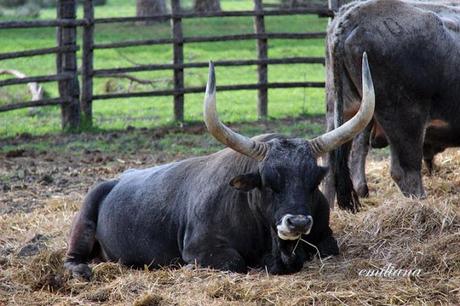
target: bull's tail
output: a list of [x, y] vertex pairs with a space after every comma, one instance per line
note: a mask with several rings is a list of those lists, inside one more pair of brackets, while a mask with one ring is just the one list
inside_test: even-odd
[[86, 196], [79, 213], [75, 217], [69, 239], [67, 255], [64, 265], [67, 269], [71, 271], [73, 275], [89, 279], [91, 275], [91, 271], [87, 264], [94, 256], [97, 251], [98, 244], [95, 238], [99, 208], [104, 199], [118, 182], [119, 181], [108, 181], [100, 184], [93, 188]]
[[[330, 154], [329, 164], [333, 171], [334, 175], [334, 180], [337, 197], [337, 203], [340, 208], [354, 212], [358, 211], [360, 207], [359, 199], [352, 183], [348, 162], [351, 149], [351, 143], [345, 143]], [[338, 127], [344, 123], [343, 112], [344, 106], [343, 83], [343, 74], [345, 67], [343, 58], [344, 56], [343, 36], [341, 32], [341, 26], [339, 23], [338, 28], [338, 32], [335, 37], [331, 51], [331, 58], [333, 69], [333, 79], [335, 95], [334, 114], [334, 128]]]

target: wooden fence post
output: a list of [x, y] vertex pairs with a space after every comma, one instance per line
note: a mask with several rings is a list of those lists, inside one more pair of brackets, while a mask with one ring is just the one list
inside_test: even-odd
[[[58, 31], [58, 47], [75, 47], [69, 51], [65, 51], [57, 56], [57, 69], [59, 74], [65, 74], [71, 76], [71, 78], [58, 81], [60, 97], [68, 100], [61, 105], [62, 127], [65, 130], [77, 130], [80, 126], [79, 84], [78, 81], [77, 65], [76, 44], [77, 29], [75, 25], [67, 25], [61, 27]], [[59, 0], [57, 7], [57, 19], [71, 19], [76, 20], [76, 0]]]
[[340, 7], [339, 0], [328, 0], [328, 5], [329, 9], [335, 12], [338, 11], [339, 7]]
[[[171, 0], [171, 7], [172, 15], [171, 22], [173, 41], [174, 39], [173, 48], [173, 62], [175, 66], [174, 71], [174, 89], [176, 92], [174, 95], [174, 120], [181, 122], [184, 120], [184, 96], [183, 92], [184, 86], [184, 72], [183, 68], [178, 67], [183, 64], [183, 44], [182, 21], [181, 17], [176, 14], [181, 13], [180, 0]], [[181, 93], [177, 93], [178, 90]]]
[[92, 127], [92, 107], [93, 85], [93, 64], [94, 54], [93, 50], [94, 38], [94, 9], [93, 0], [85, 0], [84, 5], [84, 17], [86, 24], [83, 29], [83, 39], [82, 72], [82, 85], [81, 100], [80, 104], [83, 115], [82, 122], [83, 127]]
[[[262, 0], [254, 0], [254, 9], [256, 13], [256, 16], [254, 16], [254, 25], [255, 33], [261, 35], [265, 34], [265, 25], [263, 11], [263, 5]], [[257, 106], [258, 117], [264, 119], [268, 116], [268, 91], [267, 87], [263, 86], [258, 90], [258, 108]], [[267, 60], [268, 56], [268, 42], [266, 38], [259, 38], [257, 40], [258, 60]], [[258, 65], [258, 83], [263, 85], [268, 83], [268, 68], [266, 63], [262, 63]]]

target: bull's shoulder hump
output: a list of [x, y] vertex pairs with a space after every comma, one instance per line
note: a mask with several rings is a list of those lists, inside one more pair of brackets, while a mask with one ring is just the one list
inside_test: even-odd
[[203, 156], [201, 157], [194, 157], [182, 160], [160, 165], [142, 169], [130, 169], [126, 170], [121, 174], [120, 179], [123, 180], [129, 180], [134, 178], [139, 179], [148, 179], [154, 177], [160, 177], [164, 175], [168, 175], [170, 173], [174, 173], [184, 171], [189, 171], [193, 168], [199, 168], [200, 165], [206, 164], [206, 160], [210, 158], [207, 156]]
[[140, 174], [147, 173], [151, 173], [163, 171], [169, 168], [175, 164], [177, 162], [173, 162], [171, 163], [165, 164], [151, 167], [142, 169], [131, 168], [126, 170], [122, 173], [122, 176], [128, 176], [134, 174], [138, 175]]
[[125, 171], [121, 174], [119, 179], [122, 181], [126, 181], [136, 179], [146, 179], [153, 176], [159, 176], [167, 172], [171, 169], [175, 167], [176, 167], [179, 162], [173, 162], [171, 163], [165, 164], [147, 168], [141, 169], [129, 169]]

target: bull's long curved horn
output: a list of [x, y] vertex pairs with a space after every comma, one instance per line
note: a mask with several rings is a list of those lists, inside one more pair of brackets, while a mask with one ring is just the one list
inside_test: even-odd
[[375, 97], [374, 88], [366, 53], [364, 51], [362, 61], [362, 90], [363, 96], [360, 108], [357, 114], [347, 122], [335, 129], [311, 140], [310, 144], [316, 156], [319, 156], [333, 150], [343, 144], [349, 141], [369, 124], [373, 116], [375, 105]]
[[210, 62], [209, 67], [209, 75], [204, 102], [204, 120], [208, 130], [217, 140], [234, 150], [259, 161], [265, 157], [267, 151], [267, 147], [265, 143], [252, 140], [231, 130], [220, 121], [216, 109], [216, 82], [213, 62]]

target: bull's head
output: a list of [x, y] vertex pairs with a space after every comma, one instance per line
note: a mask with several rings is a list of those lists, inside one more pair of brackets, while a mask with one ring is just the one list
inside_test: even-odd
[[363, 93], [363, 102], [359, 111], [353, 118], [338, 128], [311, 140], [306, 140], [298, 138], [284, 139], [276, 138], [266, 142], [262, 142], [248, 138], [233, 131], [220, 121], [216, 109], [216, 85], [214, 67], [210, 62], [210, 69], [204, 104], [204, 120], [209, 131], [216, 139], [230, 148], [258, 161], [258, 170], [254, 172], [240, 175], [231, 180], [230, 185], [239, 190], [246, 191], [258, 188], [262, 195], [262, 200], [266, 205], [264, 210], [272, 221], [272, 228], [276, 231], [279, 238], [283, 240], [293, 240], [299, 238], [303, 234], [309, 234], [313, 224], [312, 212], [315, 193], [327, 170], [317, 164], [317, 158], [326, 153], [349, 141], [368, 125], [373, 115], [375, 102], [373, 85], [366, 54], [364, 54], [362, 67]]

